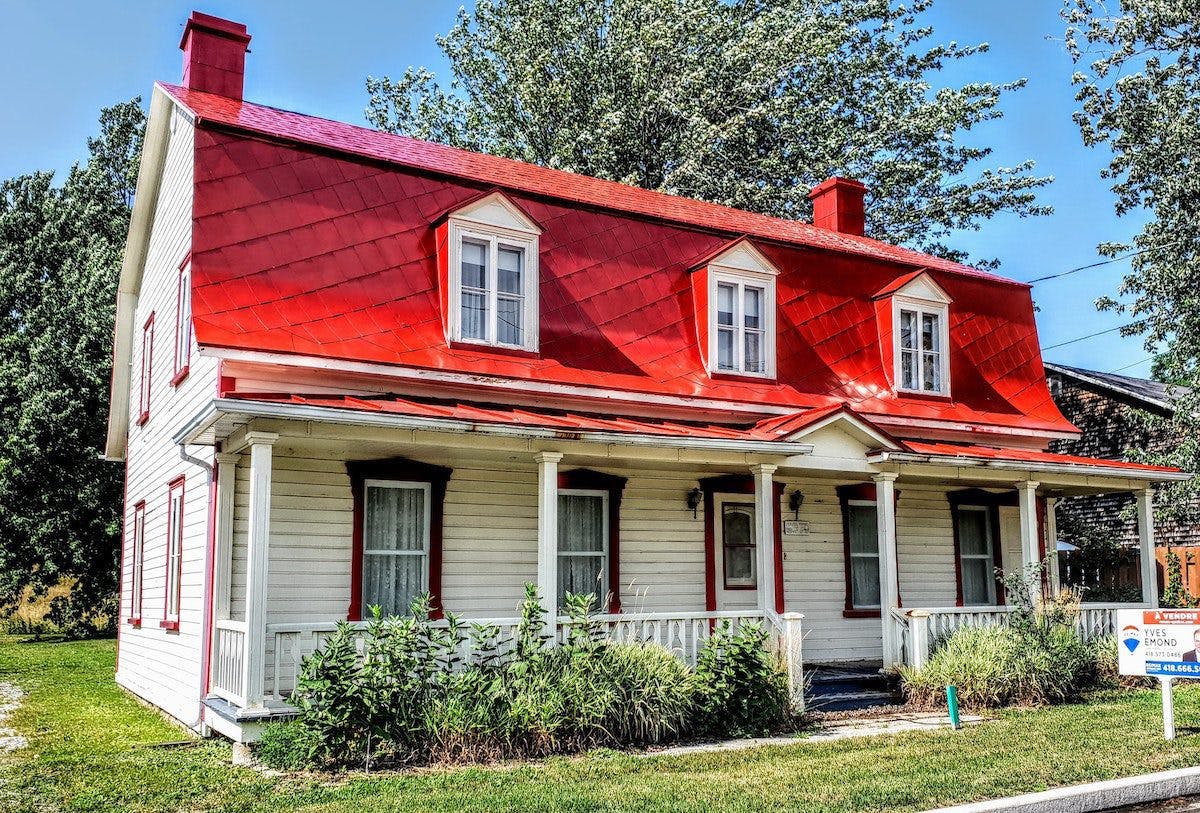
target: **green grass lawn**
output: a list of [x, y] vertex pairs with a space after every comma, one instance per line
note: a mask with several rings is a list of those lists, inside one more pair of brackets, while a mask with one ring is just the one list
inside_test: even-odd
[[[29, 738], [29, 748], [0, 757], [0, 810], [13, 813], [52, 811], [305, 811], [309, 813], [365, 813], [369, 811], [594, 811], [598, 810], [773, 811], [914, 810], [1067, 784], [1200, 764], [1200, 733], [1183, 732], [1175, 744], [1162, 741], [1158, 693], [1150, 691], [1101, 697], [1088, 704], [1008, 713], [995, 721], [959, 732], [940, 731], [682, 757], [642, 758], [607, 752], [537, 764], [330, 779], [275, 779], [229, 765], [230, 747], [217, 740], [167, 749], [154, 744], [184, 739], [182, 732], [122, 693], [112, 681], [114, 646], [111, 641], [36, 644], [0, 639], [0, 681], [15, 683], [27, 692], [22, 707], [7, 723]], [[1200, 721], [1200, 689], [1177, 691], [1177, 709], [1181, 726]]]

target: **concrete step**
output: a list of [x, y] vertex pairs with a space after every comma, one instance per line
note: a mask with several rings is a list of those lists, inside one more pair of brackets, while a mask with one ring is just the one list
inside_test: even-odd
[[856, 691], [851, 692], [832, 694], [810, 695], [807, 699], [807, 708], [813, 711], [839, 711], [856, 710], [891, 705], [896, 705], [901, 702], [896, 695], [889, 691]]

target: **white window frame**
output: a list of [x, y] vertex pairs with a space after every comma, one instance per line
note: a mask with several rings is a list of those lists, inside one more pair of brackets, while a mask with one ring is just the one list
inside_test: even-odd
[[[718, 501], [716, 522], [719, 528], [720, 540], [719, 548], [721, 563], [722, 589], [748, 590], [757, 588], [759, 576], [758, 569], [758, 553], [759, 541], [757, 537], [758, 532], [755, 503], [745, 501], [746, 495], [738, 495], [742, 498], [726, 497]], [[725, 551], [727, 544], [724, 528], [724, 517], [730, 508], [748, 515], [750, 519], [751, 543], [751, 576], [747, 579], [731, 579], [728, 575], [726, 567]]]
[[[857, 604], [854, 599], [853, 590], [854, 559], [860, 559], [871, 560], [874, 564], [874, 572], [879, 573], [879, 565], [882, 552], [879, 547], [878, 528], [876, 532], [877, 540], [877, 548], [874, 554], [853, 551], [853, 544], [848, 541], [851, 572], [850, 573], [850, 586], [849, 605], [854, 610], [881, 610], [881, 604]], [[878, 509], [878, 503], [873, 500], [850, 499], [846, 501], [847, 510], [851, 507], [870, 507]], [[882, 600], [882, 583], [880, 589], [880, 595]]]
[[177, 297], [173, 384], [178, 384], [181, 379], [190, 369], [192, 335], [190, 263], [185, 263], [179, 270], [177, 282]]
[[573, 558], [601, 558], [601, 589], [597, 597], [597, 607], [606, 608], [611, 590], [609, 582], [610, 572], [610, 557], [609, 494], [608, 490], [559, 488], [557, 492], [558, 496], [582, 496], [597, 497], [601, 498], [602, 540], [602, 551], [598, 553], [587, 551], [562, 551], [562, 540], [556, 536], [556, 568], [561, 569], [561, 561], [564, 557]]
[[[951, 391], [949, 355], [949, 303], [897, 295], [893, 300], [893, 338], [894, 372], [897, 391], [936, 397], [950, 397]], [[939, 366], [937, 379], [941, 385], [940, 389], [932, 390], [923, 389], [920, 385], [924, 377], [924, 352], [920, 347], [923, 320], [926, 315], [937, 317], [938, 328], [938, 362]], [[917, 319], [916, 379], [918, 386], [914, 388], [903, 386], [903, 360], [904, 350], [901, 339], [902, 314], [905, 310], [915, 312]]]
[[132, 540], [131, 587], [130, 622], [136, 625], [142, 621], [144, 586], [145, 521], [146, 509], [145, 501], [140, 501], [134, 507], [132, 522]]
[[186, 484], [184, 480], [176, 480], [168, 488], [167, 519], [166, 570], [164, 605], [164, 621], [169, 624], [179, 624], [182, 599], [181, 589], [184, 527], [183, 522], [185, 507]]
[[[363, 483], [361, 528], [362, 546], [362, 573], [366, 572], [365, 561], [367, 556], [420, 556], [425, 565], [421, 569], [421, 586], [418, 593], [429, 592], [429, 563], [432, 508], [432, 484], [428, 482], [400, 480], [374, 479], [365, 479]], [[368, 547], [369, 540], [367, 532], [367, 491], [372, 488], [417, 489], [424, 491], [424, 522], [423, 545], [421, 551], [373, 550]], [[365, 578], [361, 596], [364, 618], [368, 607], [373, 606], [366, 594]]]
[[[537, 233], [455, 217], [448, 220], [448, 281], [449, 285], [448, 308], [449, 340], [456, 342], [537, 352], [540, 333], [538, 293], [539, 270], [538, 253], [539, 238]], [[487, 244], [487, 262], [485, 270], [487, 313], [484, 338], [464, 337], [462, 330], [462, 247], [464, 240]], [[522, 341], [518, 343], [501, 342], [498, 338], [498, 251], [501, 246], [523, 251], [522, 304]]]
[[[982, 560], [986, 562], [989, 574], [995, 574], [995, 554], [997, 542], [992, 524], [991, 510], [988, 506], [966, 505], [957, 505], [955, 519], [956, 523], [963, 512], [974, 512], [982, 514], [987, 548], [984, 554], [966, 554], [963, 550], [960, 527], [954, 530], [959, 536], [959, 573], [964, 586], [966, 581], [962, 577], [962, 562], [966, 560]], [[963, 606], [982, 607], [996, 606], [998, 601], [996, 579], [992, 577], [986, 579], [988, 601], [982, 604], [967, 604], [964, 588], [963, 601]]]
[[[776, 284], [775, 275], [771, 273], [761, 273], [710, 265], [708, 293], [709, 370], [712, 374], [743, 376], [771, 379], [776, 377]], [[764, 365], [762, 371], [746, 371], [745, 366], [745, 355], [744, 291], [747, 286], [762, 289], [762, 304], [761, 349]], [[719, 364], [718, 289], [723, 284], [736, 286], [734, 306], [734, 369], [722, 369]]]

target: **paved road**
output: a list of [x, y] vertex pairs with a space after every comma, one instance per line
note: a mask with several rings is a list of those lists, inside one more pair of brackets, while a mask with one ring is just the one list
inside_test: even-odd
[[1190, 813], [1194, 811], [1200, 811], [1200, 797], [1190, 796], [1162, 802], [1111, 809], [1104, 813]]

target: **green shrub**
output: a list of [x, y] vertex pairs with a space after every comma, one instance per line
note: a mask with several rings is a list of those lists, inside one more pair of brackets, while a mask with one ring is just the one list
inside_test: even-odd
[[679, 737], [686, 732], [694, 705], [694, 682], [691, 672], [674, 654], [656, 645], [626, 643], [606, 645], [603, 652], [604, 678], [612, 688], [611, 702], [602, 724], [604, 729], [617, 744], [657, 744]]
[[965, 627], [952, 634], [920, 670], [902, 668], [901, 673], [907, 698], [914, 704], [933, 707], [944, 703], [945, 686], [957, 686], [959, 702], [966, 708], [983, 708], [1025, 704], [1050, 704], [1073, 699], [1095, 682], [1095, 652], [1068, 627], [1056, 626], [1038, 634], [1028, 627], [1014, 625], [981, 628]]
[[256, 752], [259, 759], [270, 768], [283, 771], [296, 771], [301, 770], [313, 763], [321, 746], [314, 730], [294, 720], [266, 725], [256, 746]]
[[757, 623], [744, 623], [734, 632], [728, 621], [723, 621], [706, 643], [698, 658], [695, 676], [695, 703], [694, 724], [697, 731], [710, 736], [759, 736], [778, 729], [786, 722], [789, 707], [786, 677], [766, 648], [767, 632]]

